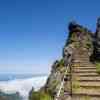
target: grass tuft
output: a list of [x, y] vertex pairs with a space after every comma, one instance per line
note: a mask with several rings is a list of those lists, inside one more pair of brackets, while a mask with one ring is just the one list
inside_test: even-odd
[[96, 62], [96, 67], [97, 73], [99, 73], [100, 75], [100, 62]]

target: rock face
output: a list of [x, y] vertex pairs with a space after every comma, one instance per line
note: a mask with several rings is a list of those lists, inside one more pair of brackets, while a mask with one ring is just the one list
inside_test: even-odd
[[52, 67], [51, 73], [44, 88], [45, 88], [45, 91], [49, 91], [49, 94], [50, 92], [52, 96], [55, 97], [55, 94], [56, 96], [59, 89], [61, 83], [63, 79], [64, 75], [67, 76], [67, 74], [65, 75], [66, 70], [68, 66], [69, 63], [70, 65], [73, 59], [73, 55], [75, 54], [75, 50], [76, 48], [80, 48], [82, 45], [83, 51], [84, 51], [88, 52], [88, 56], [90, 56], [93, 52], [93, 47], [91, 34], [92, 34], [88, 29], [83, 27], [83, 26], [80, 25], [75, 22], [71, 22], [70, 24], [69, 22], [69, 35], [68, 40], [67, 40], [63, 49], [62, 59], [58, 61], [55, 61]]
[[[90, 61], [91, 59], [95, 61], [100, 60], [100, 17], [97, 22], [97, 30], [95, 34], [93, 33], [89, 30], [81, 25], [80, 25], [75, 22], [70, 22], [68, 27], [69, 31], [69, 34], [68, 39], [65, 43], [64, 47], [62, 51], [63, 51], [62, 55], [62, 59], [58, 60], [56, 60], [52, 66], [51, 74], [50, 74], [44, 87], [41, 88], [40, 91], [43, 91], [51, 95], [54, 100], [70, 100], [67, 95], [69, 94], [67, 93], [71, 93], [72, 89], [71, 89], [72, 87], [72, 76], [75, 76], [71, 73], [73, 73], [73, 69], [70, 69], [72, 68], [68, 66], [74, 66], [73, 61], [77, 62], [80, 61], [86, 62], [87, 63], [83, 63], [82, 66], [84, 65], [86, 69], [86, 65], [92, 65]], [[81, 99], [74, 99], [76, 100], [80, 100]], [[83, 99], [81, 100], [86, 100], [87, 99]], [[79, 70], [82, 71], [84, 70]], [[87, 68], [88, 69], [89, 66]], [[68, 82], [68, 86], [67, 84]], [[71, 88], [69, 88], [70, 86]], [[56, 98], [58, 99], [55, 99]]]
[[99, 60], [100, 62], [100, 18], [98, 18], [97, 23], [97, 27], [96, 32], [94, 38], [94, 59]]
[[64, 71], [65, 71], [65, 68], [62, 66], [64, 66], [64, 62], [63, 59], [59, 61], [55, 61], [52, 67], [52, 70], [50, 75], [45, 86], [45, 90], [51, 94], [53, 96], [55, 96], [56, 92], [57, 93], [59, 85], [62, 80]]

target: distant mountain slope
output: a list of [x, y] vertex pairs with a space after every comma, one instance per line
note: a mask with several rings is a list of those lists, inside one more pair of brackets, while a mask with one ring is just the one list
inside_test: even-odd
[[7, 94], [0, 91], [0, 100], [23, 100], [21, 96], [20, 97], [19, 93]]

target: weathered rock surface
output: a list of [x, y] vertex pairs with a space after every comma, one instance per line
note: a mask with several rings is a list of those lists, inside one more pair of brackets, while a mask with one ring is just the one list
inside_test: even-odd
[[100, 62], [100, 18], [98, 18], [97, 23], [97, 27], [96, 32], [94, 36], [94, 59], [99, 60]]

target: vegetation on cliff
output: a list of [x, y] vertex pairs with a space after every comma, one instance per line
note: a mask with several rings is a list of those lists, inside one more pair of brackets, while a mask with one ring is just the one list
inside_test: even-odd
[[96, 62], [96, 67], [97, 73], [99, 73], [100, 75], [100, 62]]
[[29, 96], [29, 100], [53, 100], [51, 96], [47, 93], [42, 91], [32, 91], [32, 93], [30, 97]]

